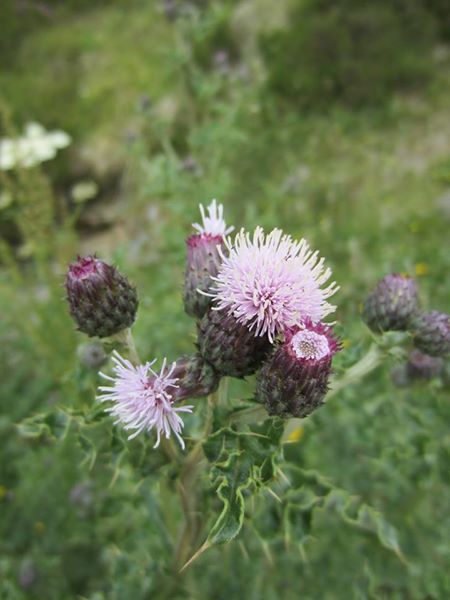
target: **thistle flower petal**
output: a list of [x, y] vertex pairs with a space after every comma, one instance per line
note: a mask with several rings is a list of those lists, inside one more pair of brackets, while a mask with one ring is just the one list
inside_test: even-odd
[[193, 223], [194, 229], [200, 234], [224, 237], [228, 235], [234, 230], [234, 226], [227, 227], [224, 219], [223, 218], [223, 204], [217, 204], [217, 202], [214, 198], [208, 207], [207, 206], [208, 215], [206, 215], [205, 210], [202, 204], [198, 205], [201, 213], [203, 226], [197, 223]]
[[113, 405], [105, 409], [116, 418], [115, 424], [122, 424], [125, 430], [132, 430], [128, 439], [132, 439], [144, 431], [156, 430], [157, 439], [154, 448], [159, 446], [162, 434], [168, 439], [172, 433], [176, 436], [183, 450], [185, 445], [181, 433], [184, 424], [180, 414], [192, 412], [192, 406], [174, 406], [174, 398], [178, 385], [178, 378], [174, 376], [176, 362], [168, 366], [165, 358], [158, 373], [152, 368], [156, 360], [141, 365], [135, 366], [128, 360], [124, 358], [115, 350], [112, 357], [114, 364], [113, 369], [114, 373], [113, 377], [100, 373], [102, 377], [112, 384], [98, 387], [101, 393], [97, 398], [100, 402], [109, 402]]

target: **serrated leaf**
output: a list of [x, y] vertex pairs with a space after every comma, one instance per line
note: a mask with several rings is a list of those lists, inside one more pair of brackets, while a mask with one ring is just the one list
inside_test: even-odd
[[245, 510], [244, 492], [252, 488], [257, 489], [266, 484], [274, 477], [274, 458], [278, 452], [283, 429], [276, 420], [269, 421], [252, 429], [246, 428], [240, 432], [230, 427], [225, 427], [214, 433], [206, 440], [203, 447], [206, 456], [212, 465], [211, 475], [217, 494], [223, 505], [222, 511], [213, 526], [207, 539], [207, 546], [228, 542], [237, 536], [243, 525]]

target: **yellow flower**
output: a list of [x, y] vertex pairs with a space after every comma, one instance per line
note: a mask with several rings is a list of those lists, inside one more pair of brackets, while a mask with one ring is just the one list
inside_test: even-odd
[[423, 276], [427, 274], [428, 272], [428, 266], [427, 264], [423, 262], [420, 262], [415, 265], [415, 272], [417, 276]]

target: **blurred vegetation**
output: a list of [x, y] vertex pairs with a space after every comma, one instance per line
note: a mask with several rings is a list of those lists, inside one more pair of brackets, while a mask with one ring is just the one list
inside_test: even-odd
[[[354, 389], [345, 390], [305, 422], [302, 437], [284, 450], [290, 462], [319, 474], [313, 490], [326, 499], [316, 505], [296, 499], [288, 537], [280, 540], [281, 519], [278, 501], [264, 493], [247, 507], [248, 524], [236, 542], [205, 554], [177, 581], [170, 572], [172, 525], [180, 515], [167, 464], [140, 439], [129, 444], [108, 419], [95, 420], [84, 430], [76, 416], [87, 408], [95, 412], [96, 371], [80, 360], [80, 347], [87, 339], [75, 332], [64, 302], [63, 278], [67, 264], [77, 253], [96, 252], [113, 261], [136, 282], [141, 302], [135, 333], [141, 357], [175, 357], [191, 349], [195, 326], [183, 313], [180, 293], [184, 264], [184, 240], [198, 216], [197, 204], [216, 197], [225, 204], [228, 222], [248, 228], [280, 226], [297, 238], [303, 236], [326, 257], [340, 286], [337, 316], [346, 345], [341, 369], [362, 354], [367, 336], [359, 317], [359, 305], [376, 278], [390, 271], [406, 271], [418, 277], [424, 305], [448, 311], [450, 257], [446, 243], [450, 218], [449, 51], [445, 43], [446, 2], [282, 1], [275, 10], [266, 0], [173, 3], [137, 0], [104, 2], [8, 1], [0, 3], [0, 55], [1, 135], [13, 136], [30, 119], [69, 132], [75, 142], [42, 168], [0, 173], [0, 343], [3, 350], [0, 366], [1, 446], [0, 475], [0, 599], [70, 599], [189, 598], [312, 599], [359, 598], [442, 600], [450, 596], [448, 381], [399, 389], [391, 385], [388, 365]], [[391, 532], [361, 527], [354, 502], [372, 505], [398, 531], [400, 552], [392, 551]], [[72, 188], [82, 182], [95, 183], [93, 194], [78, 202]], [[246, 382], [231, 387], [233, 401], [246, 396]], [[325, 497], [323, 477], [339, 490]], [[156, 473], [160, 467], [168, 476], [164, 486]]]

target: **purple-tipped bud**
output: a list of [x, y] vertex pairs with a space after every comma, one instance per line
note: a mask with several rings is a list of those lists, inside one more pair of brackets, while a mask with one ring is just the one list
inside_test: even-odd
[[444, 364], [441, 358], [428, 355], [418, 350], [413, 350], [410, 354], [406, 366], [408, 375], [411, 380], [428, 380], [438, 376], [441, 372]]
[[328, 383], [331, 370], [332, 357], [340, 348], [340, 343], [332, 333], [329, 327], [321, 323], [313, 324], [307, 321], [302, 327], [298, 327], [288, 332], [283, 343], [276, 347], [271, 355], [263, 365], [257, 377], [256, 392], [256, 399], [263, 404], [270, 415], [276, 415], [284, 417], [306, 417], [323, 404], [328, 388]]
[[450, 352], [450, 315], [437, 311], [426, 312], [420, 314], [413, 320], [412, 328], [414, 339], [414, 345], [423, 352], [431, 356], [444, 356]]
[[128, 281], [126, 277], [122, 275], [112, 266], [92, 256], [79, 257], [76, 262], [70, 265], [66, 277], [66, 288], [70, 311], [80, 330], [90, 336], [109, 337], [132, 325], [135, 319], [138, 303], [136, 290]]
[[380, 280], [375, 288], [365, 301], [362, 317], [365, 322], [371, 330], [377, 333], [393, 330], [407, 330], [413, 317], [417, 313], [418, 303], [417, 288], [414, 280], [410, 277], [398, 274], [388, 274]]
[[428, 381], [439, 376], [444, 374], [444, 362], [442, 358], [427, 355], [418, 350], [413, 350], [409, 355], [407, 362], [399, 364], [392, 368], [391, 373], [391, 377], [392, 381], [396, 387], [406, 387], [418, 381]]
[[187, 259], [183, 297], [185, 310], [188, 315], [201, 319], [211, 305], [211, 297], [207, 293], [211, 291], [212, 278], [217, 276], [222, 260], [219, 250], [223, 245], [225, 236], [232, 231], [233, 227], [227, 227], [223, 217], [223, 206], [218, 204], [214, 199], [207, 208], [208, 216], [206, 214], [204, 208], [200, 205], [202, 224], [192, 224], [197, 231], [195, 235], [190, 236], [187, 240]]
[[174, 401], [182, 401], [186, 399], [200, 397], [208, 395], [216, 391], [220, 380], [220, 376], [210, 363], [204, 360], [199, 352], [192, 356], [183, 357], [177, 360], [173, 374], [178, 380], [176, 391], [174, 393]]
[[224, 376], [242, 377], [253, 374], [260, 366], [270, 350], [271, 346], [267, 335], [257, 336], [245, 325], [238, 323], [236, 319], [224, 311], [218, 311], [210, 309], [200, 322], [198, 328], [198, 346], [201, 354], [206, 361], [213, 365], [217, 372]]
[[183, 298], [185, 310], [188, 315], [201, 319], [211, 305], [211, 297], [200, 293], [199, 290], [206, 292], [210, 290], [212, 282], [211, 278], [217, 276], [221, 261], [218, 249], [222, 244], [223, 240], [222, 236], [214, 236], [207, 234], [189, 236], [186, 242], [187, 246], [187, 260]]

